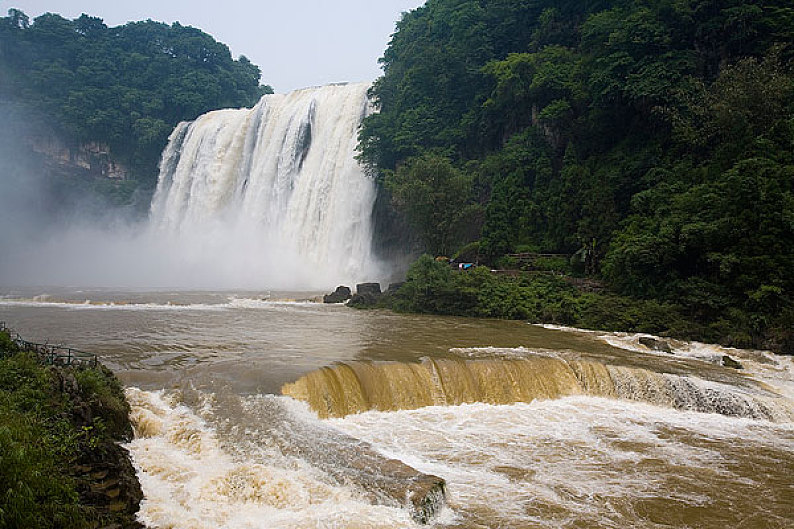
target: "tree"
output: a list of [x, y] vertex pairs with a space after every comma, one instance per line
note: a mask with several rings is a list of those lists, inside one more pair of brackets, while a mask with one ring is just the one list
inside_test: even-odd
[[7, 23], [9, 27], [16, 29], [29, 29], [29, 17], [25, 13], [18, 9], [12, 8], [8, 10], [8, 14]]
[[109, 29], [101, 19], [84, 14], [72, 21], [51, 12], [38, 17], [31, 23], [23, 12], [13, 9], [0, 22], [0, 97], [28, 106], [47, 120], [56, 131], [72, 142], [94, 141], [108, 145], [115, 159], [131, 167], [133, 177], [144, 187], [153, 188], [160, 154], [166, 144], [169, 132], [181, 121], [191, 120], [208, 111], [228, 107], [253, 106], [263, 94], [272, 92], [269, 86], [260, 86], [261, 71], [244, 56], [235, 61], [226, 46], [200, 30], [175, 23], [171, 26], [153, 21], [133, 22]]
[[414, 228], [423, 242], [427, 250], [437, 255], [447, 255], [459, 244], [467, 224], [475, 222], [476, 208], [470, 201], [472, 179], [454, 167], [447, 158], [431, 154], [427, 154], [420, 157], [412, 159], [396, 171], [388, 174], [385, 180], [385, 184], [392, 194], [395, 207], [404, 212], [410, 225]]

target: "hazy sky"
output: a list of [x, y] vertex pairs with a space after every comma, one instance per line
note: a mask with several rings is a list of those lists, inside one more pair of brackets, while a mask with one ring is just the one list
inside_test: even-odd
[[84, 13], [102, 18], [109, 27], [129, 22], [150, 19], [170, 23], [175, 21], [201, 29], [229, 46], [234, 57], [245, 55], [262, 69], [262, 83], [272, 85], [277, 92], [284, 92], [299, 88], [336, 82], [373, 80], [381, 74], [377, 60], [383, 53], [401, 13], [424, 4], [424, 0], [225, 0], [218, 1], [192, 0], [0, 0], [0, 8], [3, 14], [11, 7], [21, 9], [32, 19], [45, 12], [54, 12], [72, 20]]

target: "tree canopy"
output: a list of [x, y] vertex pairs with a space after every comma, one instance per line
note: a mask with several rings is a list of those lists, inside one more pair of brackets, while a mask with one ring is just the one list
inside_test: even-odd
[[[471, 238], [478, 241], [482, 257], [494, 264], [507, 253], [523, 250], [569, 253], [592, 252], [596, 266], [591, 270], [623, 294], [683, 304], [691, 316], [712, 321], [747, 322], [748, 343], [758, 343], [758, 337], [791, 341], [794, 318], [794, 212], [794, 102], [792, 62], [794, 55], [794, 8], [788, 0], [662, 0], [651, 2], [635, 0], [556, 1], [548, 0], [430, 0], [422, 7], [404, 15], [382, 59], [384, 73], [371, 90], [380, 112], [366, 119], [361, 135], [361, 160], [388, 182], [393, 171], [422, 180], [415, 161], [430, 155], [446, 158], [470, 183], [470, 202], [484, 210], [481, 226]], [[395, 205], [409, 212], [414, 204], [402, 200]]]
[[233, 59], [227, 46], [198, 29], [176, 23], [169, 25], [153, 21], [133, 22], [117, 27], [107, 27], [101, 19], [84, 14], [75, 20], [68, 20], [56, 14], [48, 13], [31, 20], [20, 10], [10, 9], [6, 18], [0, 18], [0, 98], [26, 104], [46, 117], [59, 133], [73, 142], [97, 141], [108, 144], [116, 157], [130, 165], [134, 176], [147, 185], [152, 186], [157, 174], [156, 166], [169, 134], [179, 121], [195, 119], [198, 115], [217, 108], [251, 106], [265, 93], [273, 92], [269, 86], [259, 86], [260, 70], [245, 57]]

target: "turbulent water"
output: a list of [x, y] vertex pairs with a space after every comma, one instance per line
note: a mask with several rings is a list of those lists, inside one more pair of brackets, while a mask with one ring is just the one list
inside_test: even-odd
[[739, 389], [734, 386], [704, 381], [697, 377], [658, 373], [645, 369], [609, 365], [599, 362], [561, 359], [541, 354], [530, 354], [522, 358], [477, 360], [449, 359], [425, 359], [420, 363], [342, 363], [313, 372], [282, 388], [284, 394], [308, 402], [321, 417], [339, 417], [371, 410], [388, 411], [415, 409], [430, 406], [458, 405], [472, 403], [509, 404], [584, 395], [609, 398], [641, 401], [672, 408], [783, 422], [794, 420], [790, 402], [773, 391]]
[[191, 241], [195, 252], [209, 262], [225, 259], [242, 274], [260, 274], [258, 284], [322, 288], [380, 277], [371, 252], [371, 219], [375, 193], [374, 184], [354, 159], [359, 125], [371, 109], [367, 96], [368, 84], [361, 83], [320, 87], [266, 96], [252, 109], [224, 110], [207, 113], [193, 122], [180, 124], [173, 132], [162, 159], [160, 177], [151, 208], [151, 224], [162, 236]]
[[[790, 415], [794, 398], [794, 366], [790, 357], [671, 341], [674, 355], [646, 349], [637, 336], [542, 328], [522, 323], [363, 312], [306, 301], [313, 293], [125, 291], [50, 289], [5, 290], [0, 301], [0, 318], [30, 339], [65, 343], [96, 353], [123, 378], [132, 407], [137, 437], [130, 445], [145, 493], [140, 519], [155, 528], [416, 528], [420, 518], [409, 497], [428, 493], [432, 504], [436, 476], [446, 482], [445, 507], [428, 510], [432, 528], [606, 527], [783, 528], [794, 526], [794, 426]], [[327, 412], [336, 401], [359, 406], [323, 420], [309, 404], [279, 394], [281, 386], [306, 388], [310, 379]], [[726, 353], [746, 367], [740, 372], [719, 365]]]

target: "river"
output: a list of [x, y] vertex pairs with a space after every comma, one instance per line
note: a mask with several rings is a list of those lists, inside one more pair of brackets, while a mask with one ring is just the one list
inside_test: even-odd
[[[395, 459], [446, 481], [446, 504], [430, 522], [430, 527], [495, 528], [698, 527], [784, 528], [794, 526], [794, 368], [790, 357], [672, 341], [673, 354], [648, 350], [634, 336], [540, 327], [519, 322], [393, 314], [315, 303], [316, 294], [280, 292], [132, 291], [56, 288], [5, 289], [0, 298], [0, 318], [29, 340], [64, 344], [97, 354], [124, 382], [133, 410], [137, 438], [129, 445], [146, 495], [141, 512], [142, 522], [156, 528], [383, 528], [419, 526], [407, 510], [368, 489], [379, 487], [380, 462], [361, 468], [370, 450], [378, 457]], [[448, 380], [443, 385], [446, 393], [427, 406], [395, 404], [360, 384], [358, 413], [326, 413], [315, 404], [280, 395], [285, 384], [338, 376], [328, 366], [361, 374], [363, 370], [419, 373], [424, 365], [433, 376], [491, 377], [494, 387], [507, 368], [542, 365], [602, 367], [612, 390], [590, 391], [569, 374], [571, 390], [564, 390], [561, 377], [531, 368], [547, 397], [501, 404], [511, 390], [502, 388], [499, 398], [458, 390], [462, 404], [455, 405]], [[393, 393], [423, 391], [392, 377]], [[719, 365], [726, 354], [743, 363], [741, 372]], [[684, 398], [670, 388], [692, 388], [697, 398]], [[351, 390], [342, 385], [333, 389], [344, 399]], [[335, 446], [323, 432], [334, 432]], [[631, 380], [618, 384], [622, 372]]]

